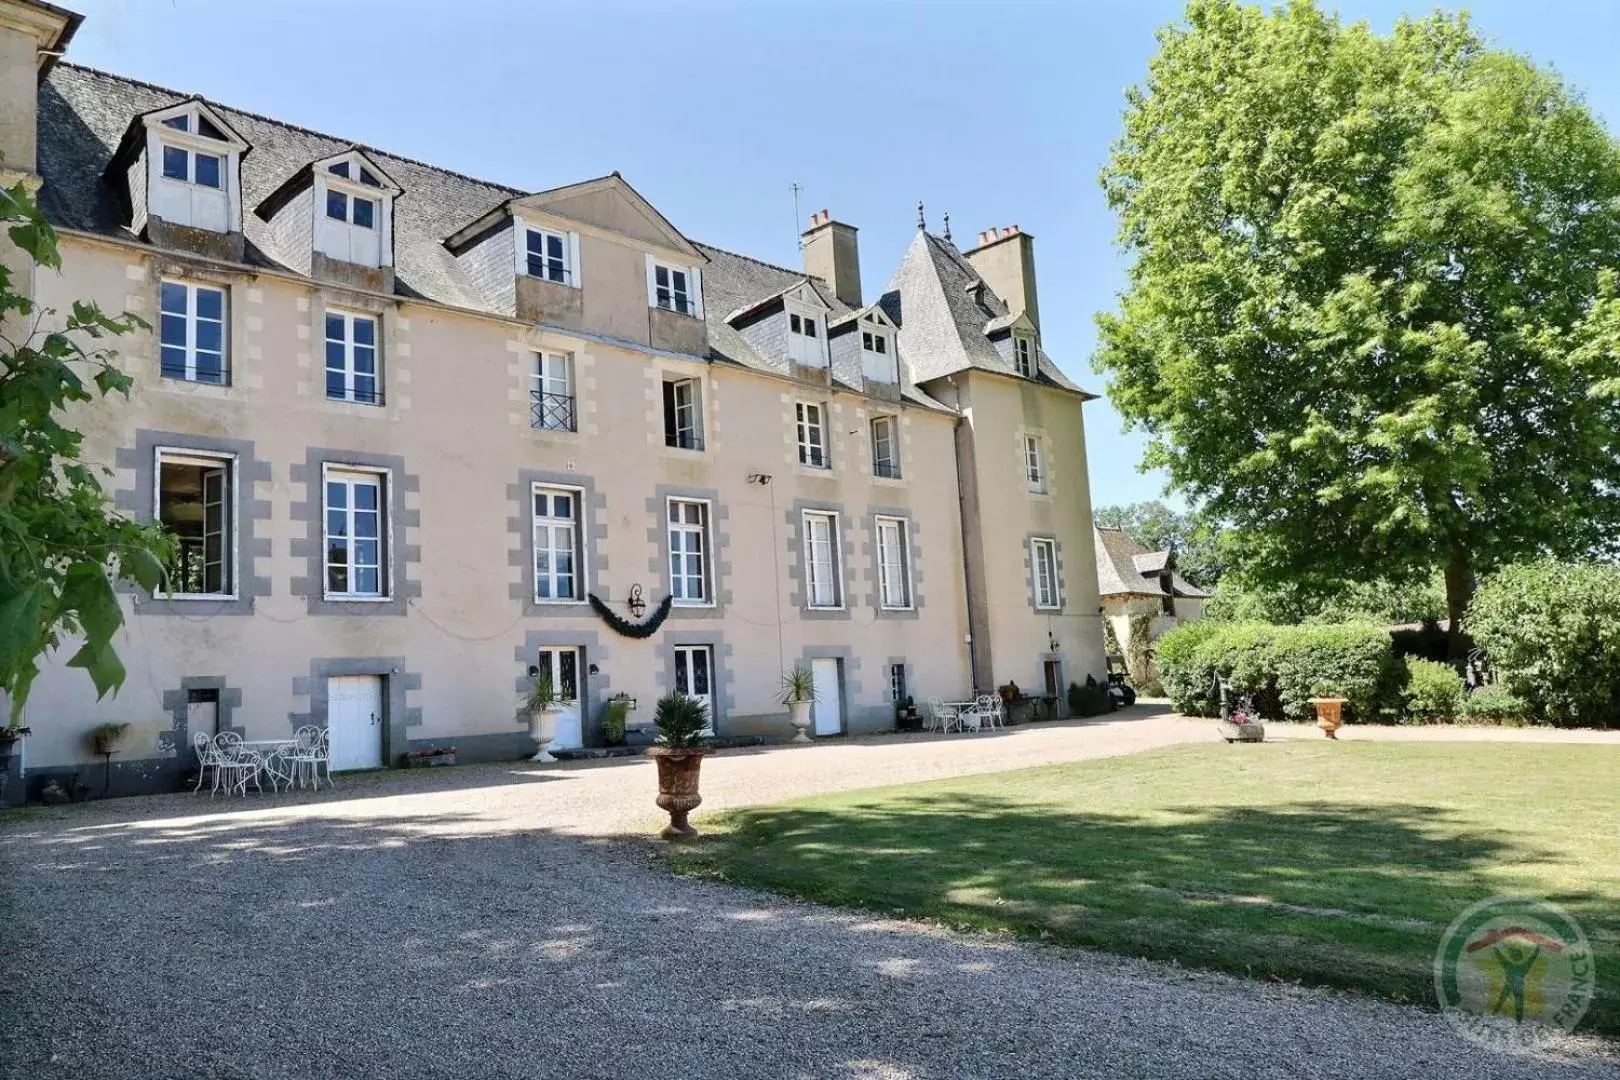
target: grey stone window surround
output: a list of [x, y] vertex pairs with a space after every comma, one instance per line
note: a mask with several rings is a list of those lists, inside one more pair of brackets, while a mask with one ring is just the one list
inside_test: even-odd
[[1068, 715], [1067, 690], [1070, 680], [1067, 659], [1064, 654], [1056, 652], [1045, 652], [1040, 654], [1041, 670], [1040, 688], [1044, 692], [1045, 663], [1055, 661], [1058, 665], [1058, 685], [1057, 692], [1058, 700], [1055, 707], [1056, 715]]
[[[858, 676], [861, 665], [860, 659], [850, 645], [805, 645], [802, 650], [798, 662], [806, 671], [813, 671], [813, 661], [817, 659], [835, 659], [841, 661], [840, 700], [841, 733], [847, 734], [850, 729], [851, 703], [857, 699], [862, 689], [862, 683]], [[888, 696], [886, 689], [883, 697]]]
[[[581, 685], [580, 707], [583, 741], [587, 746], [602, 745], [600, 721], [612, 681], [606, 666], [610, 658], [611, 647], [600, 643], [600, 634], [594, 630], [526, 630], [522, 644], [514, 648], [514, 658], [519, 666], [514, 682], [515, 695], [526, 695], [529, 685], [529, 668], [537, 665], [537, 652], [542, 647], [576, 647], [580, 649], [582, 667], [578, 674]], [[528, 731], [529, 718], [518, 705], [513, 716], [522, 731]], [[597, 666], [597, 673], [591, 673], [592, 664]]]
[[[719, 737], [727, 734], [724, 725], [727, 716], [736, 709], [734, 680], [732, 674], [732, 647], [725, 642], [724, 634], [717, 629], [665, 630], [656, 649], [664, 676], [661, 692], [673, 692], [676, 685], [676, 667], [675, 652], [678, 647], [707, 646], [711, 651], [711, 697], [713, 704], [711, 722], [714, 733]], [[652, 713], [649, 709], [646, 715], [645, 723], [652, 723]]]
[[[854, 543], [850, 536], [849, 519], [842, 503], [817, 500], [796, 499], [787, 513], [789, 556], [787, 563], [792, 602], [802, 620], [850, 620], [852, 607], [848, 569], [854, 554]], [[807, 570], [805, 563], [804, 515], [806, 511], [837, 514], [839, 532], [834, 545], [837, 576], [840, 587], [840, 608], [811, 608], [808, 603]], [[903, 615], [908, 613], [893, 612], [888, 614]]]
[[[1026, 572], [1027, 601], [1032, 611], [1042, 615], [1062, 614], [1067, 600], [1064, 586], [1062, 544], [1053, 533], [1028, 533], [1024, 540], [1024, 564]], [[1038, 594], [1036, 570], [1033, 558], [1033, 543], [1036, 539], [1051, 542], [1054, 552], [1055, 589], [1058, 603], [1056, 607], [1040, 607], [1037, 602]]]
[[[421, 597], [421, 583], [409, 573], [420, 568], [420, 546], [403, 542], [407, 529], [420, 526], [420, 511], [405, 508], [404, 493], [420, 491], [419, 476], [405, 471], [404, 457], [320, 447], [308, 447], [305, 462], [291, 466], [290, 481], [305, 484], [306, 498], [291, 505], [292, 520], [305, 522], [308, 528], [306, 538], [291, 540], [291, 556], [306, 559], [306, 575], [292, 580], [292, 594], [306, 598], [307, 614], [348, 616], [405, 615], [409, 599]], [[384, 561], [387, 569], [388, 598], [375, 600], [327, 600], [325, 594], [326, 571], [324, 545], [325, 490], [323, 466], [379, 471], [386, 474], [383, 493], [386, 518]]]
[[116, 467], [131, 469], [135, 474], [134, 488], [117, 490], [114, 505], [131, 513], [138, 521], [156, 521], [156, 454], [159, 447], [234, 455], [236, 461], [234, 511], [235, 543], [233, 565], [237, 598], [212, 600], [166, 599], [134, 589], [134, 612], [139, 615], [176, 615], [198, 617], [253, 614], [255, 598], [271, 595], [270, 579], [254, 575], [255, 560], [272, 556], [271, 539], [255, 537], [255, 524], [271, 519], [270, 501], [252, 499], [253, 483], [272, 480], [270, 464], [254, 457], [254, 444], [247, 440], [143, 429], [136, 430], [134, 448], [118, 448], [115, 454]]
[[[589, 611], [583, 593], [593, 593], [605, 602], [612, 600], [606, 576], [608, 565], [606, 540], [608, 531], [606, 497], [597, 492], [593, 477], [581, 473], [521, 470], [517, 482], [507, 486], [508, 501], [516, 508], [516, 515], [507, 519], [507, 532], [512, 544], [508, 550], [508, 565], [521, 569], [521, 579], [509, 587], [509, 597], [521, 604], [524, 617], [578, 617]], [[536, 600], [532, 489], [535, 484], [577, 489], [580, 494], [577, 524], [583, 531], [581, 560], [584, 571], [584, 589], [580, 601], [544, 602]]]
[[[918, 619], [923, 606], [920, 544], [917, 535], [917, 523], [904, 508], [870, 507], [865, 516], [865, 534], [862, 541], [862, 549], [867, 558], [866, 582], [868, 587], [867, 602], [875, 617], [886, 619]], [[881, 574], [878, 557], [877, 522], [878, 517], [901, 519], [905, 522], [906, 548], [903, 554], [909, 579], [911, 607], [907, 609], [890, 609], [882, 607]]]
[[890, 669], [896, 666], [903, 667], [906, 694], [915, 701], [917, 697], [917, 690], [914, 684], [915, 667], [902, 656], [889, 656], [886, 661], [884, 671], [884, 688], [885, 700], [897, 706], [902, 703], [893, 698], [890, 674]]
[[670, 498], [706, 501], [708, 505], [708, 574], [712, 603], [705, 605], [672, 604], [668, 618], [678, 619], [711, 619], [723, 617], [734, 596], [725, 586], [732, 569], [728, 556], [730, 545], [729, 532], [723, 527], [729, 518], [728, 508], [722, 503], [717, 490], [668, 485], [656, 485], [654, 494], [645, 504], [654, 524], [648, 531], [648, 540], [659, 552], [649, 563], [649, 571], [662, 590], [662, 594], [648, 594], [647, 599], [650, 609], [672, 590], [669, 574], [670, 553], [667, 504]]
[[292, 687], [294, 695], [309, 697], [308, 713], [288, 713], [289, 725], [293, 731], [309, 723], [324, 729], [328, 726], [328, 679], [335, 676], [353, 676], [376, 675], [384, 678], [384, 704], [382, 756], [385, 768], [394, 765], [409, 746], [408, 729], [422, 723], [421, 708], [407, 706], [407, 691], [420, 691], [422, 682], [421, 673], [406, 671], [404, 657], [347, 657], [311, 659], [308, 676], [293, 676]]
[[245, 734], [244, 729], [232, 722], [233, 711], [240, 708], [242, 703], [242, 690], [228, 686], [226, 676], [188, 676], [181, 679], [179, 688], [164, 690], [162, 694], [162, 707], [172, 718], [171, 729], [158, 732], [159, 757], [174, 757], [182, 770], [189, 768], [193, 761], [192, 734], [189, 730], [189, 692], [195, 690], [214, 690], [217, 694], [217, 709], [218, 731]]

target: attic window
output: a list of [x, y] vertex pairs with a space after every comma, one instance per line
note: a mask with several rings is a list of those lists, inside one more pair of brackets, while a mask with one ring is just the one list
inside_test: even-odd
[[[207, 117], [199, 115], [195, 119], [195, 133], [203, 137], [220, 141], [227, 141], [227, 137]], [[189, 113], [171, 117], [162, 121], [163, 125], [175, 130], [191, 133], [193, 129], [193, 118]]]
[[1033, 378], [1036, 370], [1033, 339], [1026, 335], [1018, 334], [1013, 337], [1014, 362], [1016, 370], [1019, 375], [1026, 378]]
[[[328, 172], [346, 179], [353, 179], [350, 161], [341, 161], [328, 166]], [[355, 166], [358, 170], [360, 183], [374, 187], [382, 187], [381, 183], [371, 171], [361, 166]]]
[[316, 204], [315, 250], [334, 260], [371, 268], [391, 265], [390, 215], [393, 199], [400, 193], [398, 188], [374, 167], [365, 163], [360, 151], [351, 151], [337, 159], [314, 163], [314, 183]]
[[144, 116], [148, 166], [146, 174], [146, 212], [152, 217], [173, 224], [220, 233], [239, 232], [240, 221], [234, 162], [247, 145], [212, 118], [200, 102], [189, 102]]
[[826, 367], [825, 353], [822, 346], [821, 320], [819, 315], [790, 310], [788, 317], [789, 324], [788, 347], [789, 360], [795, 364], [808, 367]]
[[861, 328], [862, 371], [864, 379], [884, 383], [894, 383], [898, 382], [894, 340], [891, 332], [868, 316]]

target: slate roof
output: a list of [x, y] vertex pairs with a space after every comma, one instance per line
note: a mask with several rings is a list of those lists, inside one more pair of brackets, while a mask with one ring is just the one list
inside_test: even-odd
[[[910, 360], [913, 378], [922, 383], [970, 368], [1015, 375], [1012, 362], [997, 351], [987, 336], [987, 325], [1007, 318], [1009, 308], [979, 277], [951, 242], [920, 229], [879, 301], [888, 315], [900, 326], [900, 349]], [[1066, 377], [1042, 348], [1038, 350], [1038, 381], [1093, 397]]]
[[1170, 550], [1150, 551], [1129, 537], [1122, 528], [1094, 526], [1094, 532], [1099, 596], [1144, 596], [1161, 597], [1167, 594], [1161, 583], [1160, 574], [1168, 567], [1171, 571], [1171, 585], [1169, 594], [1179, 598], [1208, 598], [1209, 593], [1187, 582], [1174, 572], [1173, 554]]
[[[61, 227], [132, 241], [126, 193], [104, 175], [137, 116], [190, 99], [205, 101], [251, 146], [240, 162], [246, 263], [296, 274], [255, 209], [315, 161], [359, 148], [403, 190], [393, 203], [395, 294], [475, 310], [490, 308], [444, 240], [513, 200], [533, 193], [475, 178], [214, 102], [195, 95], [64, 62], [55, 66], [40, 88], [38, 167], [44, 181], [39, 204], [50, 222]], [[712, 261], [702, 269], [711, 358], [781, 375], [791, 374], [785, 359], [759, 355], [725, 320], [726, 313], [753, 306], [807, 278], [803, 273], [702, 244], [694, 244]], [[908, 382], [902, 391], [908, 401], [933, 408], [946, 408]], [[836, 382], [855, 390], [862, 385], [859, 371], [839, 366], [833, 373]], [[836, 317], [851, 313], [824, 282], [814, 281]]]

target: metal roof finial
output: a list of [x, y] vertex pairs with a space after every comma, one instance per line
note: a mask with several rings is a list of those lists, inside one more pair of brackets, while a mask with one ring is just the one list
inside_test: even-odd
[[926, 224], [924, 212], [924, 203], [920, 199], [917, 204], [917, 228], [921, 231], [926, 231]]
[[943, 219], [943, 230], [942, 237], [946, 243], [953, 243], [950, 226], [950, 216], [947, 211], [942, 215]]

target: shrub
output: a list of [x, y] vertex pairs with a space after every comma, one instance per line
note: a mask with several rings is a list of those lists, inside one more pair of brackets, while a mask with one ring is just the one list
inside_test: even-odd
[[1463, 691], [1463, 683], [1457, 671], [1448, 664], [1417, 658], [1405, 660], [1407, 675], [1405, 690], [1405, 720], [1415, 723], [1443, 722], [1454, 719], [1459, 713]]
[[1331, 695], [1347, 697], [1355, 719], [1374, 720], [1383, 707], [1400, 707], [1400, 678], [1388, 633], [1379, 627], [1359, 624], [1288, 626], [1261, 624], [1222, 624], [1198, 622], [1174, 629], [1158, 639], [1157, 660], [1160, 677], [1178, 710], [1192, 715], [1215, 716], [1220, 706], [1216, 675], [1226, 678], [1232, 695], [1251, 694], [1257, 711], [1267, 719], [1305, 720], [1314, 714], [1309, 697]]
[[1486, 686], [1465, 695], [1461, 700], [1459, 712], [1460, 717], [1471, 722], [1501, 724], [1509, 726], [1521, 726], [1527, 721], [1528, 709], [1525, 703], [1502, 686]]
[[601, 728], [604, 741], [610, 745], [618, 745], [625, 737], [629, 700], [621, 697], [610, 699], [605, 705], [601, 721]]
[[1084, 685], [1072, 681], [1067, 691], [1067, 697], [1070, 714], [1074, 716], [1086, 717], [1100, 715], [1113, 711], [1115, 702], [1106, 684], [1100, 683], [1092, 676], [1088, 674]]
[[659, 732], [658, 741], [660, 745], [673, 748], [689, 748], [699, 745], [707, 722], [707, 710], [702, 700], [677, 692], [669, 693], [660, 698], [656, 707], [654, 720]]
[[1620, 566], [1598, 562], [1566, 563], [1544, 560], [1505, 568], [1483, 581], [1468, 613], [1469, 628], [1508, 689], [1528, 706], [1530, 716], [1563, 726], [1620, 726]]

